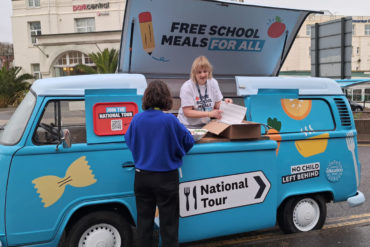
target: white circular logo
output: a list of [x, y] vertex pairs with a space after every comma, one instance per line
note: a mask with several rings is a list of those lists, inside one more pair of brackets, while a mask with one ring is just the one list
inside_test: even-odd
[[343, 168], [340, 161], [332, 160], [334, 161], [330, 161], [327, 168], [326, 169], [326, 173], [327, 179], [331, 182], [337, 182], [341, 179], [343, 172]]

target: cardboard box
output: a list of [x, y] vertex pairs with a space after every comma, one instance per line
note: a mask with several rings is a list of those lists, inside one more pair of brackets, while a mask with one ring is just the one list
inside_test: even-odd
[[239, 124], [228, 124], [214, 120], [213, 120], [203, 127], [203, 128], [216, 135], [219, 135], [227, 138], [231, 140], [255, 139], [262, 137], [261, 136], [261, 124], [253, 122], [247, 121], [243, 121], [243, 123]]

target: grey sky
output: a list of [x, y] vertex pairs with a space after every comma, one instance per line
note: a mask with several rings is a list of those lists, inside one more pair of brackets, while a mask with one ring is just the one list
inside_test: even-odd
[[370, 16], [370, 0], [350, 0], [352, 1], [344, 0], [283, 0], [246, 0], [245, 2], [252, 4], [287, 8], [300, 9], [318, 10], [329, 11], [335, 15], [358, 16]]
[[0, 42], [6, 42], [11, 43], [12, 41], [11, 21], [12, 8], [11, 5], [11, 0], [0, 0]]
[[[352, 1], [344, 0], [304, 0], [306, 1], [298, 0], [245, 0], [246, 3], [257, 5], [262, 5], [278, 7], [290, 8], [299, 9], [322, 10], [326, 10], [330, 12], [335, 15], [360, 16], [370, 16], [370, 0], [350, 0]], [[12, 42], [11, 19], [12, 12], [11, 5], [11, 0], [0, 0], [0, 42]]]

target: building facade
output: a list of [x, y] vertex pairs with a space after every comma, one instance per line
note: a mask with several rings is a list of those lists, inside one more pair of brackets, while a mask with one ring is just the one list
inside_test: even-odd
[[14, 65], [22, 67], [23, 72], [32, 74], [37, 78], [42, 78], [77, 74], [73, 67], [78, 64], [94, 65], [88, 56], [89, 53], [102, 51], [106, 48], [110, 49], [112, 48], [119, 49], [121, 36], [121, 30], [126, 0], [12, 0], [13, 15], [12, 16], [12, 24], [14, 52]]
[[[92, 52], [99, 52], [106, 48], [112, 48], [119, 49], [121, 36], [121, 30], [126, 0], [12, 0], [13, 10], [12, 23], [13, 29], [14, 65], [23, 67], [23, 71], [32, 74], [37, 78], [42, 78], [77, 74], [73, 67], [80, 63], [94, 66], [87, 55]], [[311, 40], [311, 26], [317, 23], [338, 19], [342, 17], [326, 13], [323, 15], [313, 14], [308, 17], [297, 36], [288, 56], [283, 65], [281, 74], [289, 74], [310, 75], [311, 67], [311, 55], [310, 50]], [[363, 76], [370, 77], [370, 17], [353, 17], [352, 62], [352, 77]], [[229, 0], [231, 1], [242, 2], [242, 0]]]

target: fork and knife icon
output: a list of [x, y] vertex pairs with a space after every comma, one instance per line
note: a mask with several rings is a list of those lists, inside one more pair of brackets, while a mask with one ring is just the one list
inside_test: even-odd
[[[189, 199], [190, 192], [191, 188], [189, 187], [184, 187], [184, 194], [186, 197], [186, 210], [188, 211], [190, 210]], [[193, 189], [192, 193], [194, 200], [194, 209], [197, 209], [197, 199], [196, 186], [194, 186]]]

